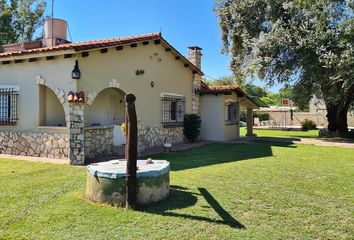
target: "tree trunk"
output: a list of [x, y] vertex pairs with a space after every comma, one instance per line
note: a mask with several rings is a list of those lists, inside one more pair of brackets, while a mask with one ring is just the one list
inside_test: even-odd
[[346, 133], [348, 132], [347, 115], [347, 109], [341, 108], [340, 107], [337, 111], [337, 120], [336, 118], [337, 127], [336, 131], [339, 133]]
[[332, 132], [343, 133], [344, 133], [348, 132], [347, 115], [347, 111], [348, 111], [345, 107], [337, 105], [333, 105], [327, 104], [327, 115], [326, 115], [328, 122], [328, 130]]
[[328, 122], [328, 130], [332, 132], [336, 132], [337, 128], [337, 112], [336, 107], [331, 105], [327, 104], [327, 115], [326, 115]]

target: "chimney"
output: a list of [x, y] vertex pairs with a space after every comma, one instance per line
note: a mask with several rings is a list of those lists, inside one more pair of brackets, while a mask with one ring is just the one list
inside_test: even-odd
[[43, 47], [51, 47], [62, 44], [67, 43], [67, 23], [65, 20], [53, 18], [49, 18], [44, 21], [43, 33], [42, 40]]
[[189, 51], [187, 59], [192, 63], [199, 69], [201, 70], [201, 66], [202, 48], [201, 48], [197, 46], [191, 46], [187, 48], [189, 48]]

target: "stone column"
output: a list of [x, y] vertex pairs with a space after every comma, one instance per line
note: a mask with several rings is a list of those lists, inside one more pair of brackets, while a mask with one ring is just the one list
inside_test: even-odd
[[[195, 93], [196, 90], [200, 91], [201, 87], [202, 76], [200, 74], [196, 73], [195, 73], [193, 77], [192, 90], [192, 113], [201, 115], [200, 114], [200, 96], [199, 92]], [[196, 68], [201, 69], [202, 53], [202, 48], [201, 48], [197, 46], [190, 46], [187, 58]]]
[[196, 94], [195, 89], [201, 89], [201, 86], [202, 76], [198, 74], [194, 74], [193, 78], [192, 89], [192, 113], [200, 115], [200, 93], [197, 92]]
[[253, 129], [253, 109], [251, 108], [247, 108], [247, 132], [246, 136], [254, 136]]
[[84, 132], [85, 123], [84, 116], [84, 103], [69, 103], [68, 119], [69, 133], [69, 147], [70, 145], [69, 154], [70, 164], [75, 165], [83, 165], [85, 162], [85, 153], [84, 149], [85, 145]]

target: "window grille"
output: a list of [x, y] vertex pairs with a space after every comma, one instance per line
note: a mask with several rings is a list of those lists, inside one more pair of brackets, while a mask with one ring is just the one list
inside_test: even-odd
[[226, 119], [225, 119], [228, 124], [236, 124], [237, 120], [237, 113], [238, 115], [237, 106], [236, 102], [230, 102], [226, 104]]
[[162, 123], [164, 124], [175, 123], [180, 124], [178, 123], [183, 123], [184, 119], [185, 109], [185, 101], [184, 97], [170, 96], [164, 96], [166, 97], [162, 97]]
[[0, 86], [0, 125], [15, 125], [18, 119], [17, 114], [17, 103], [18, 91], [14, 88], [1, 88]]

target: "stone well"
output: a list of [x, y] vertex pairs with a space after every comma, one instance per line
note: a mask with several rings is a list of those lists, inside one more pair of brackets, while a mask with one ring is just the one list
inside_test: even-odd
[[[106, 162], [92, 164], [87, 166], [87, 174], [86, 197], [92, 201], [116, 205], [125, 206], [125, 201], [126, 189], [125, 185], [126, 167], [126, 163], [125, 158], [121, 160], [114, 160]], [[137, 160], [137, 186], [138, 190], [137, 195], [137, 205], [145, 205], [160, 201], [167, 198], [169, 195], [169, 177], [170, 163], [164, 160], [152, 160], [150, 164], [143, 160]]]

